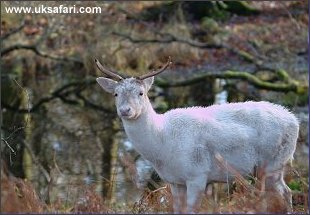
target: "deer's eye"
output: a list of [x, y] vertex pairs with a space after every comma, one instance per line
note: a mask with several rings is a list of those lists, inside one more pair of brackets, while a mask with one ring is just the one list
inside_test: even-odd
[[118, 95], [119, 94], [115, 93], [114, 96], [117, 97]]
[[143, 92], [140, 92], [139, 95], [142, 96], [143, 94]]

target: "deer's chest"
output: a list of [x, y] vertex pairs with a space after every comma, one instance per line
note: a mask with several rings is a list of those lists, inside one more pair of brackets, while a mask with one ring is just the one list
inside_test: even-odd
[[184, 184], [190, 175], [188, 173], [189, 168], [187, 168], [187, 164], [182, 162], [178, 159], [172, 154], [169, 155], [164, 152], [160, 154], [154, 154], [150, 156], [147, 158], [151, 163], [153, 167], [162, 180], [163, 180], [169, 183], [173, 183]]
[[188, 178], [188, 176], [185, 171], [180, 164], [176, 165], [175, 165], [172, 163], [168, 163], [157, 158], [153, 164], [154, 168], [158, 174], [161, 178], [163, 180], [169, 183], [173, 183], [184, 184]]

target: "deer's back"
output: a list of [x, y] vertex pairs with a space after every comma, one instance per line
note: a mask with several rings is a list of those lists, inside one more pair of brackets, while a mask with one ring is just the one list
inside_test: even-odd
[[181, 108], [172, 110], [165, 113], [165, 123], [174, 130], [177, 129], [183, 133], [185, 129], [195, 131], [202, 132], [206, 129], [214, 130], [218, 129], [226, 133], [224, 129], [228, 126], [238, 126], [241, 128], [246, 128], [260, 130], [271, 127], [274, 129], [280, 129], [289, 126], [294, 126], [298, 127], [298, 122], [295, 116], [282, 106], [266, 102], [245, 102], [243, 103], [230, 103], [218, 105], [214, 105], [207, 107], [201, 107]]
[[[204, 147], [209, 151], [215, 151], [228, 154], [233, 152], [238, 154], [238, 151], [246, 153], [250, 156], [254, 157], [258, 160], [267, 159], [274, 156], [274, 152], [284, 145], [287, 154], [291, 154], [295, 150], [296, 140], [298, 133], [298, 122], [294, 115], [284, 108], [284, 107], [267, 102], [246, 102], [242, 103], [234, 103], [218, 105], [214, 105], [209, 107], [195, 107], [183, 109], [177, 109], [169, 111], [165, 115], [164, 141], [170, 142], [176, 147], [188, 151], [198, 147]], [[284, 144], [283, 140], [284, 138], [289, 139]], [[260, 155], [262, 158], [256, 157]]]

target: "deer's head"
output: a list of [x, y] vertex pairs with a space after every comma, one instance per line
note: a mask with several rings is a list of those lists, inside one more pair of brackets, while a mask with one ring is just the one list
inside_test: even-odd
[[99, 84], [105, 91], [114, 95], [115, 97], [115, 102], [117, 110], [118, 115], [123, 119], [130, 120], [135, 120], [145, 111], [147, 106], [149, 102], [147, 94], [154, 80], [154, 76], [162, 72], [172, 63], [170, 57], [168, 61], [160, 70], [154, 71], [138, 77], [123, 78], [114, 71], [112, 71], [101, 65], [99, 61], [95, 58], [95, 62], [97, 66], [102, 72], [111, 78], [100, 77], [96, 79]]

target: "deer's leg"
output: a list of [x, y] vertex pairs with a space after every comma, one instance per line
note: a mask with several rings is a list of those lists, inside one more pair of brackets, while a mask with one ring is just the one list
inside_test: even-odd
[[283, 199], [284, 199], [287, 206], [287, 208], [288, 212], [292, 212], [293, 208], [292, 203], [292, 195], [291, 190], [287, 185], [284, 180], [284, 173], [283, 170], [280, 174], [280, 180], [278, 181], [279, 187], [279, 191]]
[[199, 209], [202, 197], [202, 196], [204, 193], [207, 182], [207, 178], [204, 176], [199, 176], [201, 177], [197, 177], [192, 180], [186, 182], [187, 190], [187, 212], [190, 213], [194, 213], [196, 209], [197, 210]]
[[184, 212], [184, 208], [186, 196], [186, 187], [185, 185], [175, 184], [171, 184], [171, 190], [173, 197], [173, 209], [174, 213], [180, 213]]
[[291, 190], [284, 181], [284, 179], [282, 179], [282, 182], [284, 187], [285, 199], [288, 205], [288, 212], [292, 212], [293, 210], [292, 198], [292, 194]]
[[292, 210], [292, 196], [290, 188], [287, 186], [284, 180], [283, 175], [283, 171], [281, 171], [281, 172], [273, 174], [272, 176], [268, 176], [266, 179], [266, 190], [269, 191], [274, 191], [280, 196], [283, 203], [283, 207], [287, 207], [285, 209], [283, 208], [287, 212], [291, 212]]

